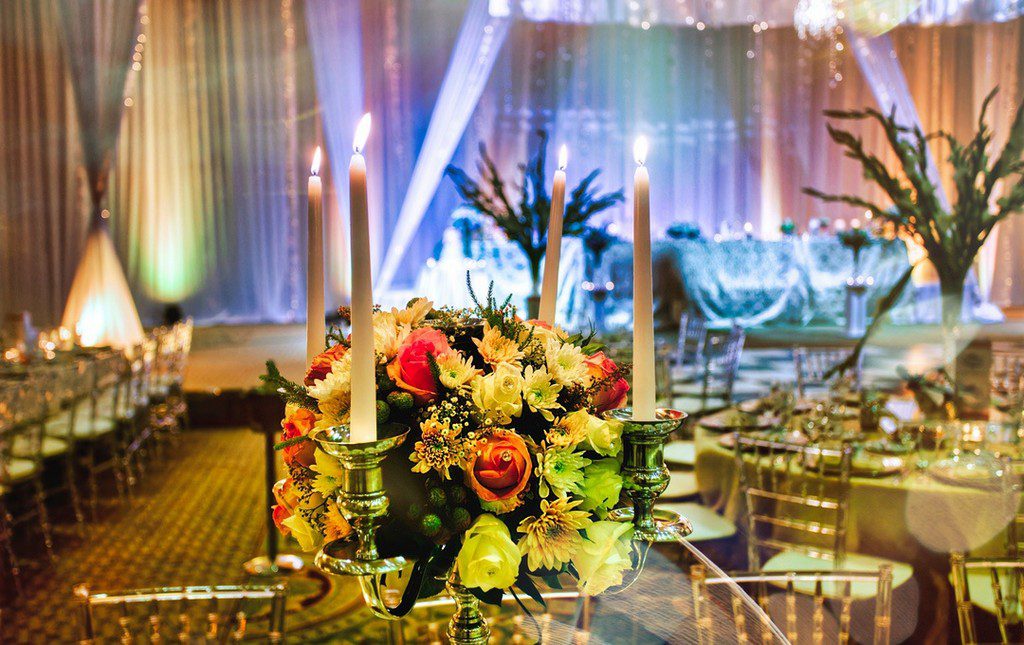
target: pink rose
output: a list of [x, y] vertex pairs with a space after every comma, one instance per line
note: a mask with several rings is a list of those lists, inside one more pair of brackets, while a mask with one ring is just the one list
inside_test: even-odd
[[438, 359], [453, 351], [443, 333], [433, 328], [425, 327], [413, 331], [404, 341], [397, 354], [387, 368], [388, 374], [400, 388], [411, 393], [419, 406], [428, 404], [437, 397], [438, 384], [431, 371], [427, 356], [429, 354]]
[[629, 383], [623, 378], [617, 365], [601, 351], [587, 358], [588, 372], [597, 387], [592, 398], [592, 402], [598, 413], [622, 407], [626, 402]]

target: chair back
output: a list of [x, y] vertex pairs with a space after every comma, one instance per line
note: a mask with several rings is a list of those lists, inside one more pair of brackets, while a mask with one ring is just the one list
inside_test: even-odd
[[[795, 347], [792, 352], [797, 379], [797, 389], [800, 396], [806, 396], [807, 388], [820, 387], [827, 387], [836, 377], [825, 378], [827, 373], [834, 367], [848, 358], [852, 350], [847, 347]], [[852, 373], [855, 389], [859, 391], [861, 387], [863, 354], [860, 354]]]
[[678, 335], [674, 358], [677, 365], [684, 366], [697, 364], [702, 354], [707, 335], [707, 331], [705, 319], [693, 313], [685, 312], [680, 316]]
[[[764, 611], [765, 616], [769, 616], [769, 588], [784, 587], [785, 609], [783, 632], [791, 643], [806, 642], [823, 643], [826, 639], [825, 628], [825, 605], [827, 600], [838, 602], [840, 609], [834, 640], [841, 644], [850, 643], [853, 596], [852, 590], [855, 583], [876, 583], [873, 644], [886, 645], [890, 642], [892, 594], [892, 565], [880, 565], [878, 572], [860, 572], [829, 570], [821, 571], [758, 572], [736, 573], [726, 577], [708, 577], [705, 566], [698, 564], [691, 567], [695, 616], [700, 643], [711, 643], [708, 624], [709, 587], [737, 584], [755, 598]], [[813, 608], [810, 624], [801, 618], [797, 610], [797, 586], [800, 582], [814, 585]], [[742, 604], [734, 600], [732, 604], [737, 643], [748, 643], [751, 639], [750, 628]], [[763, 642], [771, 642], [772, 633], [768, 625], [761, 625], [758, 631]], [[811, 639], [806, 638], [809, 626]]]
[[850, 442], [843, 442], [832, 448], [815, 445], [800, 445], [748, 437], [736, 432], [734, 443], [735, 460], [740, 486], [746, 504], [748, 528], [748, 551], [750, 566], [760, 570], [763, 552], [796, 551], [831, 562], [834, 568], [842, 568], [844, 563], [849, 501], [849, 483], [853, 450]]
[[38, 473], [43, 459], [42, 446], [45, 419], [48, 411], [48, 402], [45, 389], [48, 381], [47, 376], [37, 371], [30, 371], [25, 379], [17, 381], [0, 380], [0, 484], [14, 483], [16, 473], [11, 471], [15, 460], [32, 462], [31, 472]]
[[[199, 586], [130, 590], [113, 593], [93, 593], [83, 583], [74, 587], [74, 595], [79, 607], [80, 645], [92, 645], [107, 637], [111, 631], [116, 631], [122, 643], [133, 643], [137, 640], [148, 642], [218, 643], [239, 641], [246, 637], [253, 608], [268, 607], [266, 642], [279, 643], [284, 641], [285, 604], [286, 598], [284, 583], [268, 586]], [[116, 627], [103, 628], [100, 619], [107, 614], [116, 615]], [[97, 611], [105, 607], [113, 608], [111, 612]]]
[[743, 348], [745, 341], [745, 332], [743, 328], [734, 324], [726, 334], [709, 334], [706, 338], [702, 353], [703, 370], [702, 397], [719, 396], [725, 399], [727, 403], [731, 402], [733, 389], [738, 371]]
[[[1020, 612], [1024, 605], [1024, 561], [1019, 560], [967, 558], [962, 552], [952, 552], [950, 558], [952, 580], [961, 640], [964, 645], [974, 645], [978, 640], [968, 579], [971, 572], [987, 573], [993, 594], [995, 617], [1002, 643], [1021, 642], [1023, 634], [1017, 632], [1012, 641], [1009, 636], [1012, 623], [1020, 624]], [[1008, 604], [1016, 605], [1017, 609], [1013, 617], [1007, 609]]]

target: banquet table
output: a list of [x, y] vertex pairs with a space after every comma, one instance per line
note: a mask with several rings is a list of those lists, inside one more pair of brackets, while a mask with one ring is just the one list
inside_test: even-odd
[[[907, 468], [882, 476], [858, 475], [858, 462], [864, 453], [859, 452], [854, 455], [854, 472], [851, 476], [847, 552], [867, 554], [905, 562], [922, 562], [954, 550], [967, 551], [974, 555], [996, 555], [1005, 552], [1006, 529], [1020, 505], [1021, 494], [1019, 488], [1005, 491], [939, 481], [928, 472], [914, 468], [912, 462]], [[744, 519], [744, 505], [738, 484], [734, 451], [720, 444], [721, 434], [699, 424], [695, 428], [695, 473], [700, 496], [707, 505], [738, 523]], [[714, 420], [730, 413], [726, 410], [704, 420], [713, 424]]]

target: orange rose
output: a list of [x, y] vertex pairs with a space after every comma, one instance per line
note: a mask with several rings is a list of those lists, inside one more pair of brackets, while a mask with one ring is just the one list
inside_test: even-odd
[[[316, 417], [313, 412], [304, 408], [298, 407], [288, 413], [282, 423], [282, 440], [287, 440], [307, 435], [313, 428], [316, 421]], [[297, 466], [308, 467], [314, 463], [315, 443], [310, 440], [305, 440], [283, 448], [283, 458], [286, 465], [290, 468]]]
[[484, 510], [499, 513], [511, 511], [520, 504], [519, 494], [527, 487], [532, 470], [532, 462], [524, 440], [513, 432], [505, 430], [497, 430], [482, 440], [466, 468], [466, 483], [477, 495]]
[[341, 344], [336, 344], [325, 351], [315, 356], [304, 378], [304, 384], [308, 386], [313, 386], [315, 381], [324, 379], [331, 370], [333, 362], [341, 359], [348, 350], [347, 347]]
[[426, 405], [436, 398], [438, 391], [438, 383], [431, 372], [427, 354], [431, 354], [435, 358], [439, 358], [453, 351], [445, 335], [436, 329], [425, 327], [411, 332], [401, 346], [396, 356], [387, 368], [388, 375], [402, 389], [411, 393], [419, 406]]
[[273, 493], [278, 504], [274, 505], [272, 509], [273, 513], [273, 520], [275, 525], [283, 536], [287, 537], [291, 532], [289, 528], [282, 523], [293, 514], [299, 503], [299, 499], [291, 478], [287, 478], [277, 481], [273, 488]]
[[617, 365], [602, 352], [598, 352], [587, 358], [588, 373], [595, 382], [602, 384], [601, 388], [593, 394], [592, 402], [598, 413], [619, 408], [625, 405], [629, 386], [628, 382], [623, 378], [613, 378], [619, 371]]

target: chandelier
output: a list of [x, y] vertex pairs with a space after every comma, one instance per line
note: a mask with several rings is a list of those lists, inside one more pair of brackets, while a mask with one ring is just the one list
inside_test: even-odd
[[834, 39], [839, 28], [843, 13], [835, 0], [799, 0], [794, 11], [794, 22], [799, 38], [803, 40], [812, 39], [810, 40]]

